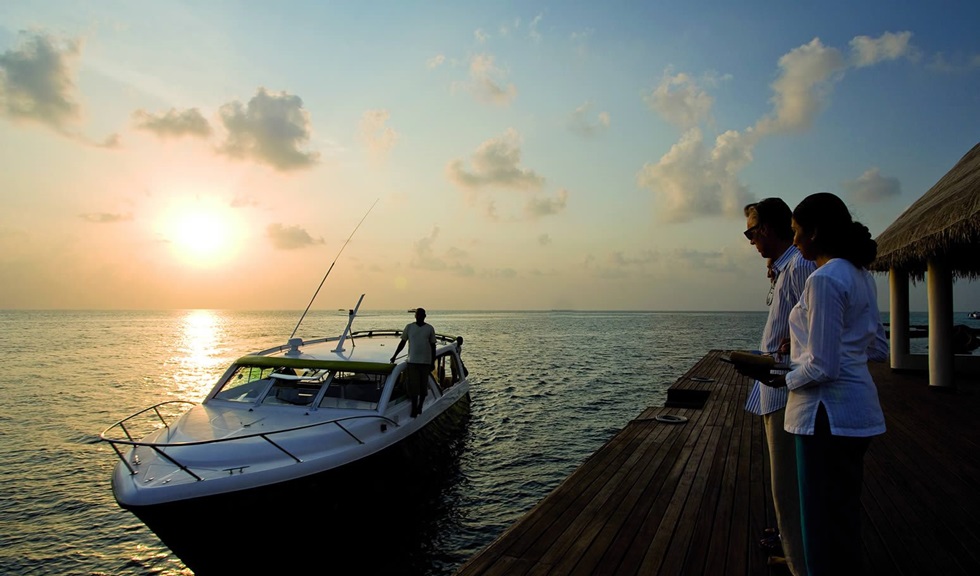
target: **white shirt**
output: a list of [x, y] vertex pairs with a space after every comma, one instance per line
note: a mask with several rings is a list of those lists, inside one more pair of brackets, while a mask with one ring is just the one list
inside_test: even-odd
[[[816, 269], [815, 263], [802, 257], [798, 249], [791, 245], [783, 254], [772, 263], [772, 268], [776, 276], [773, 288], [774, 297], [770, 305], [766, 324], [762, 336], [760, 347], [760, 352], [773, 354], [778, 362], [784, 361], [777, 353], [780, 343], [789, 336], [788, 318], [792, 309], [798, 302], [804, 289], [807, 277]], [[785, 407], [787, 402], [788, 390], [764, 385], [756, 381], [748, 396], [744, 409], [756, 415], [769, 414]]]
[[791, 371], [785, 375], [789, 394], [785, 417], [785, 431], [796, 434], [812, 435], [819, 406], [823, 404], [827, 412], [832, 434], [842, 436], [865, 437], [885, 433], [885, 424], [875, 385], [868, 370], [867, 361], [885, 361], [889, 350], [877, 305], [875, 281], [867, 270], [857, 268], [847, 260], [836, 258], [819, 267], [808, 279], [801, 299], [791, 312], [789, 319], [791, 336]]
[[433, 326], [424, 323], [421, 327], [414, 322], [407, 324], [400, 339], [408, 341], [409, 349], [407, 363], [431, 364], [435, 361], [432, 357], [432, 346], [436, 341], [435, 332]]

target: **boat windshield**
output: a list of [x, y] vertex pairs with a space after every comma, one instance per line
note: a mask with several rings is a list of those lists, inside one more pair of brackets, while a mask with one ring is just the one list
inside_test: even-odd
[[321, 367], [305, 368], [296, 368], [284, 366], [255, 366], [247, 364], [236, 365], [231, 375], [215, 395], [213, 399], [250, 403], [260, 400], [262, 404], [275, 405], [291, 405], [309, 407], [315, 404], [319, 408], [335, 408], [377, 410], [388, 375], [368, 370], [325, 369]]
[[284, 366], [259, 366], [239, 364], [213, 398], [217, 399], [250, 403], [255, 401], [268, 389], [264, 402], [270, 401], [281, 404], [310, 405], [323, 383], [329, 375], [329, 371], [321, 368], [305, 368], [296, 369]]

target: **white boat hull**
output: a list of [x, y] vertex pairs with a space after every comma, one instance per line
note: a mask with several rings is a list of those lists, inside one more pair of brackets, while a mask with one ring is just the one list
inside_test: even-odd
[[[418, 432], [438, 416], [465, 398], [465, 405], [469, 403], [469, 385], [465, 382], [450, 389], [441, 397], [427, 405], [419, 418], [410, 418], [407, 413], [389, 419], [376, 415], [358, 415], [355, 421], [342, 421], [346, 429], [359, 438], [360, 442], [343, 429], [326, 423], [334, 419], [352, 416], [351, 412], [321, 411], [322, 426], [294, 432], [269, 435], [272, 442], [260, 437], [214, 445], [209, 451], [195, 446], [163, 448], [169, 455], [196, 474], [198, 479], [166, 459], [156, 457], [151, 447], [136, 446], [127, 458], [132, 462], [137, 455], [141, 463], [134, 474], [121, 462], [116, 465], [112, 480], [113, 492], [118, 503], [125, 508], [132, 509], [258, 488], [326, 472], [360, 460], [396, 445]], [[232, 431], [229, 437], [241, 432], [252, 434], [260, 433], [265, 424], [271, 431], [276, 429], [275, 423], [260, 422]], [[192, 409], [208, 415], [214, 412], [201, 405]], [[164, 435], [169, 430], [162, 430], [157, 434]]]

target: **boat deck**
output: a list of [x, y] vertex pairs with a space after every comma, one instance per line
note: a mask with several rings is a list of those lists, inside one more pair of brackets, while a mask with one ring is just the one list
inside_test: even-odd
[[[775, 525], [769, 489], [768, 463], [761, 418], [746, 413], [742, 406], [752, 383], [720, 359], [724, 351], [712, 350], [669, 388], [666, 406], [648, 408], [580, 466], [573, 474], [495, 541], [460, 568], [458, 576], [587, 574], [646, 575], [788, 574], [784, 567], [768, 567], [766, 554], [756, 546], [763, 528]], [[886, 364], [871, 364], [889, 432], [874, 439], [865, 460], [865, 488], [862, 496], [864, 575], [980, 574], [980, 425], [980, 382], [964, 379], [953, 391], [929, 389], [924, 375], [892, 372]], [[658, 421], [657, 416], [685, 416], [686, 423]]]

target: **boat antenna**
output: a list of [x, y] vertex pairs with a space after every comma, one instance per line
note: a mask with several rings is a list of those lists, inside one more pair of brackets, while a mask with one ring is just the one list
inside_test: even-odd
[[295, 335], [300, 325], [308, 312], [325, 281], [329, 275], [344, 249], [350, 241], [354, 234], [366, 218], [378, 201], [378, 198], [375, 201], [355, 227], [344, 243], [326, 272], [314, 294], [299, 320], [296, 326], [290, 336], [290, 340]]

